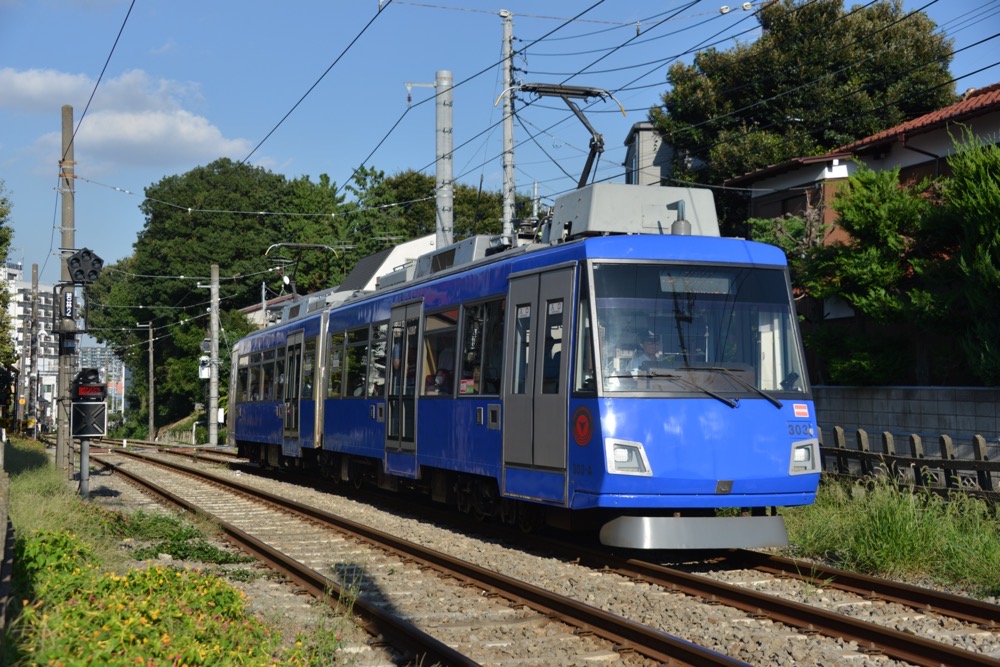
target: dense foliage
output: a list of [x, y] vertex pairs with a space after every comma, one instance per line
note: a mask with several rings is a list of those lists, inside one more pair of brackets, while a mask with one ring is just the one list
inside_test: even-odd
[[[899, 169], [876, 172], [860, 165], [839, 191], [833, 204], [838, 224], [850, 238], [824, 245], [825, 228], [818, 224], [820, 209], [810, 210], [806, 217], [749, 221], [753, 238], [781, 246], [788, 254], [797, 295], [817, 302], [803, 324], [807, 347], [815, 356], [820, 380], [837, 384], [1000, 384], [1000, 319], [991, 305], [1000, 301], [1000, 236], [996, 224], [996, 211], [1000, 209], [1000, 146], [968, 137], [955, 143], [956, 152], [947, 160], [949, 175], [917, 183], [901, 182]], [[819, 308], [841, 299], [856, 315], [844, 322], [827, 319]], [[810, 312], [807, 302], [800, 310]]]
[[[292, 179], [258, 168], [222, 159], [180, 175], [168, 176], [148, 187], [141, 209], [147, 220], [134, 245], [134, 254], [110, 266], [89, 289], [90, 330], [97, 339], [112, 345], [125, 360], [133, 379], [129, 389], [128, 425], [118, 435], [144, 438], [148, 416], [148, 329], [141, 325], [151, 322], [154, 330], [155, 424], [159, 427], [189, 415], [195, 403], [203, 402], [206, 389], [198, 374], [198, 361], [208, 325], [209, 277], [211, 264], [219, 264], [222, 338], [220, 349], [221, 402], [224, 406], [229, 357], [226, 346], [248, 332], [251, 326], [237, 310], [289, 291], [304, 294], [339, 284], [360, 259], [386, 247], [435, 232], [435, 178], [410, 170], [391, 177], [372, 167], [359, 168], [348, 185], [340, 189], [324, 174], [315, 182], [306, 177]], [[455, 240], [473, 234], [499, 231], [500, 194], [457, 184], [454, 191]]]
[[678, 62], [668, 70], [669, 89], [662, 97], [662, 105], [651, 109], [650, 118], [676, 149], [674, 171], [681, 178], [714, 183], [798, 156], [821, 154], [955, 101], [948, 66], [951, 59], [951, 44], [923, 12], [904, 12], [902, 0], [882, 0], [846, 11], [841, 0], [780, 0], [762, 7], [758, 17], [762, 31], [760, 38], [723, 51], [710, 48], [698, 53], [691, 65]]
[[[334, 663], [341, 638], [335, 626], [284, 637], [254, 614], [243, 594], [223, 577], [240, 571], [210, 567], [249, 559], [208, 545], [201, 532], [175, 515], [155, 513], [123, 514], [80, 499], [61, 471], [52, 466], [41, 443], [12, 440], [5, 444], [6, 469], [10, 474], [10, 512], [16, 535], [10, 609], [0, 648], [0, 665], [325, 665]], [[162, 552], [196, 560], [199, 570], [146, 563], [137, 567], [135, 559], [157, 558]], [[122, 549], [122, 544], [141, 544], [159, 539], [147, 549]]]
[[[8, 310], [11, 296], [9, 290], [0, 290], [0, 339], [0, 405], [8, 405], [11, 400], [11, 390], [15, 376], [14, 372], [18, 359], [14, 341], [11, 336], [12, 326]], [[5, 190], [4, 182], [0, 179], [0, 259], [4, 264], [7, 260], [13, 236], [13, 231], [9, 225], [12, 211], [12, 204]]]
[[946, 181], [944, 190], [945, 212], [951, 224], [959, 230], [962, 285], [961, 294], [965, 302], [968, 325], [964, 328], [963, 347], [968, 362], [985, 385], [1000, 385], [1000, 314], [996, 311], [1000, 299], [1000, 226], [997, 221], [1000, 210], [1000, 146], [983, 142], [968, 136], [959, 145], [960, 151], [948, 161], [953, 175]]

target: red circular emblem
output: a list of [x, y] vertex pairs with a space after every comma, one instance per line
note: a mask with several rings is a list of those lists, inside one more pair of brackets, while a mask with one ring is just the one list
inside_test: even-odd
[[572, 419], [572, 428], [574, 441], [581, 446], [586, 446], [591, 440], [593, 433], [593, 420], [592, 415], [589, 409], [585, 407], [579, 407], [574, 411]]

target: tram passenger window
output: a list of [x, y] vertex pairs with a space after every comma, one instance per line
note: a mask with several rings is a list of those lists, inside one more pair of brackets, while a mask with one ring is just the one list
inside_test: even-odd
[[249, 356], [243, 355], [238, 359], [237, 380], [237, 386], [236, 393], [239, 402], [247, 402], [249, 399]]
[[367, 389], [369, 397], [384, 398], [385, 392], [387, 333], [388, 328], [387, 324], [383, 323], [372, 327], [369, 364], [367, 371], [368, 383]]
[[308, 400], [314, 400], [315, 363], [316, 353], [316, 339], [314, 338], [305, 341], [304, 355], [303, 360], [303, 388], [301, 398]]
[[275, 400], [282, 400], [287, 397], [285, 391], [286, 373], [286, 352], [285, 348], [280, 348], [276, 351], [275, 372], [275, 388], [273, 398]]
[[273, 400], [274, 370], [274, 362], [275, 354], [274, 350], [270, 350], [263, 353], [263, 359], [261, 367], [261, 381], [260, 400], [265, 401]]
[[446, 311], [426, 315], [424, 325], [424, 381], [422, 394], [428, 396], [453, 394], [458, 314], [458, 308], [453, 308]]
[[464, 308], [463, 337], [459, 369], [459, 394], [479, 394], [481, 389], [483, 346], [483, 337], [485, 333], [485, 316], [486, 304], [471, 305]]
[[347, 333], [347, 351], [345, 359], [345, 384], [347, 388], [346, 397], [364, 397], [366, 393], [366, 387], [368, 375], [368, 347], [369, 333], [367, 327]]
[[248, 392], [249, 394], [249, 400], [253, 402], [261, 400], [260, 388], [261, 386], [261, 360], [262, 356], [259, 352], [251, 355], [250, 360]]
[[339, 332], [331, 337], [328, 390], [327, 395], [330, 398], [339, 398], [341, 394], [343, 370], [342, 358], [343, 360], [345, 335]]
[[505, 304], [503, 300], [486, 303], [486, 333], [484, 339], [484, 348], [482, 374], [483, 382], [481, 393], [486, 394], [499, 394], [501, 389], [501, 382], [504, 359], [504, 343]]

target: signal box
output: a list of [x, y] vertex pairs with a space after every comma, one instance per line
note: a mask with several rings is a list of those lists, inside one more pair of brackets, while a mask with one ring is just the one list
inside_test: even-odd
[[83, 368], [79, 372], [71, 382], [70, 391], [72, 401], [77, 402], [105, 402], [107, 398], [107, 384], [100, 381], [100, 377], [99, 370], [95, 368]]

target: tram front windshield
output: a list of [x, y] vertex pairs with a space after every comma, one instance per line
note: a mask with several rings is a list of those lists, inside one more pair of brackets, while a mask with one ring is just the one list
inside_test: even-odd
[[801, 393], [806, 389], [799, 342], [784, 270], [774, 269], [632, 263], [628, 264], [595, 264], [593, 273], [597, 323], [597, 342], [605, 392], [615, 392], [726, 396]]

